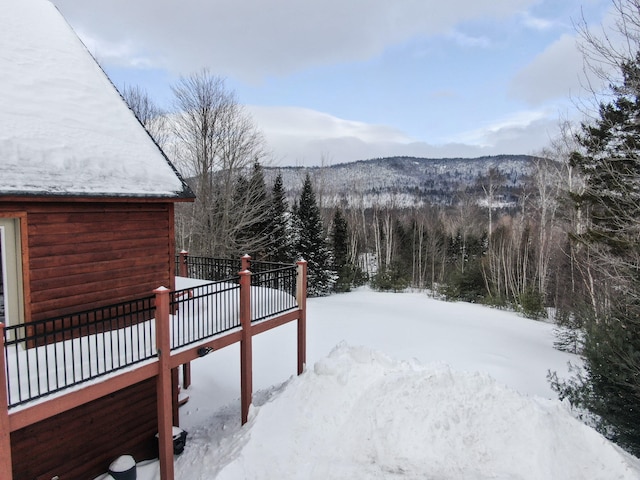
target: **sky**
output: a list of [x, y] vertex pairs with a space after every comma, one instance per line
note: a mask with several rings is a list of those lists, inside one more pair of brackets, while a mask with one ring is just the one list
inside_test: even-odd
[[585, 79], [576, 26], [584, 20], [593, 29], [610, 19], [611, 0], [393, 0], [325, 0], [321, 2], [301, 2], [297, 0], [135, 0], [88, 1], [52, 0], [117, 87], [137, 85], [145, 89], [156, 103], [170, 110], [172, 106], [171, 84], [206, 67], [212, 74], [222, 76], [263, 133], [274, 165], [324, 165], [392, 155], [435, 157], [469, 157], [498, 154], [537, 154], [557, 135], [561, 120], [580, 119], [576, 103], [584, 91]]

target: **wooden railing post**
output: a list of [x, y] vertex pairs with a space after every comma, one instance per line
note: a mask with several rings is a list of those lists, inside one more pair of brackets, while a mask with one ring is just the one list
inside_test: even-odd
[[187, 278], [189, 277], [188, 268], [188, 251], [184, 250], [182, 250], [179, 255], [179, 273], [178, 271], [179, 276]]
[[0, 478], [10, 480], [12, 479], [12, 460], [10, 436], [10, 426], [8, 408], [7, 377], [5, 361], [4, 329], [5, 327], [4, 323], [0, 323]]
[[240, 346], [241, 354], [240, 364], [241, 368], [241, 407], [242, 425], [248, 421], [248, 416], [249, 408], [252, 402], [252, 346], [251, 323], [251, 272], [248, 270], [243, 270], [239, 272], [240, 278], [240, 288], [239, 311], [240, 321], [242, 330]]
[[306, 362], [306, 311], [307, 289], [307, 262], [304, 260], [297, 261], [296, 297], [299, 311], [297, 330], [298, 352], [298, 375], [300, 375], [304, 370]]
[[251, 256], [247, 254], [245, 254], [245, 255], [241, 257], [241, 271], [249, 271], [250, 269], [250, 264]]
[[157, 381], [157, 407], [160, 472], [161, 480], [174, 480], [173, 443], [173, 403], [172, 374], [170, 360], [170, 329], [169, 304], [170, 290], [164, 287], [160, 287], [155, 290], [156, 322], [156, 343], [159, 366]]

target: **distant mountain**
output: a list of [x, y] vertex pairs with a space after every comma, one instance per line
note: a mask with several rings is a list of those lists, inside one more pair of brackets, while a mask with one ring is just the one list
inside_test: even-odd
[[359, 206], [385, 205], [403, 207], [428, 203], [446, 205], [455, 204], [457, 195], [461, 190], [473, 195], [482, 192], [478, 182], [480, 178], [486, 177], [492, 168], [501, 173], [500, 194], [506, 202], [511, 203], [515, 201], [533, 167], [533, 162], [536, 157], [524, 155], [500, 155], [475, 158], [444, 158], [388, 157], [320, 167], [267, 167], [264, 172], [268, 182], [272, 182], [278, 172], [282, 173], [284, 186], [290, 198], [298, 197], [305, 175], [309, 173], [315, 184], [316, 192], [324, 206], [329, 207], [334, 205]]

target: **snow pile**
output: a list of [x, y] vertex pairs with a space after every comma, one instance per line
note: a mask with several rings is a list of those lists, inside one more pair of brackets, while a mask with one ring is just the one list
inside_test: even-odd
[[[559, 402], [524, 396], [499, 385], [487, 375], [455, 372], [444, 366], [423, 366], [414, 362], [396, 361], [374, 350], [341, 345], [302, 376], [293, 379], [267, 403], [253, 410], [250, 423], [217, 448], [197, 441], [208, 437], [200, 432], [177, 461], [176, 478], [257, 479], [303, 478], [308, 479], [388, 479], [393, 478], [480, 479], [636, 479], [640, 477], [640, 462], [622, 452], [594, 431], [573, 418]], [[228, 464], [206, 467], [206, 455], [215, 455], [216, 448], [221, 461], [227, 458]]]
[[0, 105], [0, 167], [2, 171], [0, 189], [2, 193], [86, 194], [140, 196], [174, 196], [183, 192], [184, 186], [162, 153], [141, 126], [104, 73], [54, 6], [46, 0], [11, 0], [3, 2], [0, 18], [0, 43], [2, 50], [0, 57]]

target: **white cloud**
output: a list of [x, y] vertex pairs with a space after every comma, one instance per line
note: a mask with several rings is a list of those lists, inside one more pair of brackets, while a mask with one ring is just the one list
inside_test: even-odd
[[583, 80], [583, 58], [577, 46], [576, 36], [565, 34], [549, 46], [530, 63], [518, 72], [511, 82], [510, 93], [514, 97], [523, 99], [533, 105], [540, 105], [549, 100], [563, 97], [566, 98], [580, 91]]
[[338, 163], [379, 157], [403, 155], [425, 157], [471, 157], [505, 153], [522, 154], [535, 153], [548, 144], [558, 127], [557, 117], [553, 113], [544, 111], [522, 112], [497, 121], [485, 127], [456, 137], [445, 143], [436, 145], [414, 139], [394, 128], [382, 125], [374, 125], [346, 120], [313, 110], [287, 107], [249, 107], [257, 126], [262, 130], [274, 157], [274, 163], [281, 165], [317, 165], [328, 158], [334, 163]]
[[148, 56], [139, 52], [137, 48], [135, 48], [130, 40], [126, 40], [112, 43], [100, 41], [91, 34], [80, 29], [76, 29], [77, 34], [94, 57], [100, 64], [110, 63], [122, 66], [137, 68], [149, 68], [153, 66], [153, 60]]
[[[107, 2], [79, 2], [75, 0], [53, 0], [73, 26], [83, 32], [92, 32], [95, 51], [118, 54], [113, 56], [104, 55], [106, 60], [129, 65], [133, 57], [138, 63], [142, 56], [155, 67], [182, 73], [193, 71], [206, 66], [219, 73], [257, 81], [269, 75], [283, 75], [308, 66], [344, 61], [363, 60], [379, 54], [391, 45], [398, 44], [415, 36], [446, 34], [462, 21], [491, 18], [501, 19], [521, 12], [537, 0], [452, 0], [445, 2], [434, 0], [415, 1], [411, 0], [326, 0], [322, 2], [291, 0], [268, 2], [261, 0], [222, 0], [214, 2], [207, 0], [111, 0]], [[136, 45], [138, 50], [130, 51], [129, 45]]]
[[524, 26], [533, 30], [542, 31], [548, 30], [556, 26], [558, 22], [535, 16], [528, 12], [523, 12], [521, 15]]
[[482, 36], [470, 36], [461, 32], [457, 31], [452, 31], [448, 36], [454, 40], [457, 44], [463, 47], [475, 47], [486, 48], [491, 46], [491, 42], [489, 38]]
[[552, 117], [552, 113], [544, 110], [526, 111], [516, 112], [490, 123], [487, 125], [477, 129], [457, 135], [454, 140], [463, 143], [487, 147], [495, 144], [496, 139], [500, 138], [501, 133], [508, 131], [516, 131], [525, 129], [535, 123]]

